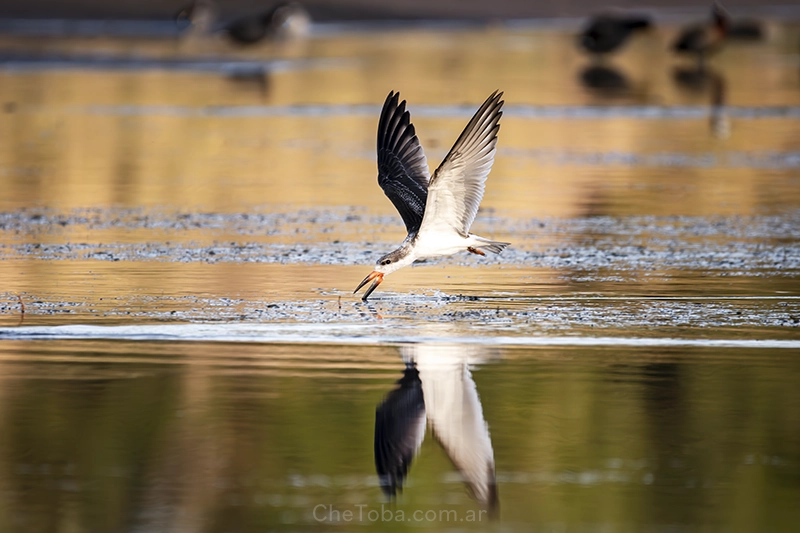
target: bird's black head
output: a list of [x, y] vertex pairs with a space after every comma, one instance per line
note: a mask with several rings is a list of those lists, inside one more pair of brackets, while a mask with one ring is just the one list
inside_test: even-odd
[[402, 247], [381, 257], [375, 262], [375, 271], [385, 274], [389, 274], [409, 265], [413, 262], [413, 257]]

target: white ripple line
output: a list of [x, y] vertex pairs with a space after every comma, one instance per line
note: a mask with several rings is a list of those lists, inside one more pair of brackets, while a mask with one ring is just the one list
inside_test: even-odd
[[[301, 344], [331, 344], [338, 345], [463, 344], [489, 346], [529, 346], [545, 347], [570, 346], [593, 347], [609, 346], [654, 347], [759, 348], [800, 349], [800, 340], [758, 339], [699, 339], [677, 338], [549, 336], [527, 337], [495, 336], [478, 337], [462, 336], [416, 336], [410, 331], [408, 336], [374, 334], [374, 327], [370, 327], [372, 334], [366, 335], [367, 328], [362, 325], [297, 325], [207, 324], [175, 324], [169, 325], [107, 326], [76, 325], [0, 328], [0, 340], [114, 340], [270, 343]], [[319, 329], [338, 331], [339, 334], [308, 334]]]

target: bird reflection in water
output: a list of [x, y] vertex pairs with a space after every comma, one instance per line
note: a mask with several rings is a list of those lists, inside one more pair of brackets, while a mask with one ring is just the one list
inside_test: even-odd
[[626, 95], [630, 92], [631, 86], [627, 76], [621, 71], [610, 65], [603, 65], [595, 64], [585, 67], [580, 73], [580, 82], [587, 88], [595, 92], [600, 96], [605, 96], [609, 97]]
[[727, 87], [725, 77], [714, 69], [697, 67], [676, 67], [673, 73], [673, 78], [676, 84], [683, 90], [691, 93], [708, 95], [710, 107], [709, 125], [712, 136], [718, 139], [724, 139], [729, 137], [731, 133], [730, 119], [727, 113], [726, 103]]
[[712, 79], [711, 90], [711, 110], [709, 120], [710, 129], [713, 137], [720, 139], [725, 139], [731, 136], [731, 126], [730, 119], [726, 111], [726, 83], [725, 78], [721, 75], [717, 75]]
[[418, 453], [428, 427], [461, 475], [472, 497], [492, 516], [496, 516], [498, 508], [498, 497], [492, 444], [475, 383], [468, 367], [469, 363], [479, 360], [478, 350], [459, 346], [437, 345], [414, 345], [400, 348], [406, 368], [395, 389], [388, 393], [376, 410], [374, 442], [375, 463], [382, 491], [392, 499], [402, 488], [414, 458]]
[[255, 68], [252, 66], [246, 65], [241, 68], [230, 68], [225, 79], [240, 88], [245, 89], [251, 89], [257, 92], [262, 100], [266, 101], [268, 99], [272, 85], [271, 81], [272, 77], [271, 72], [265, 68]]

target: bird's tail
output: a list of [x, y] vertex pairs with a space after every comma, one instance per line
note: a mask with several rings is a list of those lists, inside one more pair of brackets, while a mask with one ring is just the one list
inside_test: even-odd
[[470, 236], [474, 239], [473, 247], [479, 250], [484, 251], [488, 251], [492, 252], [496, 254], [501, 254], [502, 250], [512, 243], [504, 242], [494, 241], [487, 239], [474, 235]]

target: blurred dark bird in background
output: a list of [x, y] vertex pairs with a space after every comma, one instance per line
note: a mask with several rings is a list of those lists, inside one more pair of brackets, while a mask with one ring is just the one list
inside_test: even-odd
[[280, 3], [270, 11], [249, 17], [244, 17], [228, 25], [226, 29], [229, 36], [232, 40], [242, 44], [253, 44], [265, 39], [276, 40], [286, 40], [308, 36], [311, 20], [309, 14], [299, 2]]
[[305, 8], [298, 2], [293, 1], [279, 3], [269, 10], [243, 16], [226, 23], [219, 23], [219, 9], [217, 4], [211, 0], [195, 0], [192, 4], [180, 11], [176, 17], [177, 22], [188, 21], [190, 25], [188, 32], [193, 35], [207, 35], [218, 30], [223, 33], [234, 42], [244, 45], [250, 45], [258, 43], [264, 40], [281, 41], [306, 37], [310, 31], [311, 19]]
[[759, 41], [764, 39], [766, 33], [762, 22], [753, 18], [742, 18], [740, 19], [735, 19], [729, 22], [726, 38], [730, 40], [749, 41]]
[[624, 44], [633, 33], [650, 28], [652, 23], [649, 17], [639, 14], [615, 13], [609, 12], [592, 17], [579, 36], [578, 43], [587, 52], [598, 55], [610, 53]]
[[175, 15], [175, 23], [189, 35], [206, 36], [214, 31], [214, 27], [217, 22], [218, 14], [217, 4], [212, 0], [194, 0], [191, 4], [184, 8]]
[[726, 10], [715, 0], [712, 7], [710, 19], [706, 22], [692, 25], [685, 28], [674, 42], [671, 49], [677, 53], [697, 56], [698, 66], [702, 69], [706, 57], [718, 51], [722, 47], [730, 26], [730, 17]]

